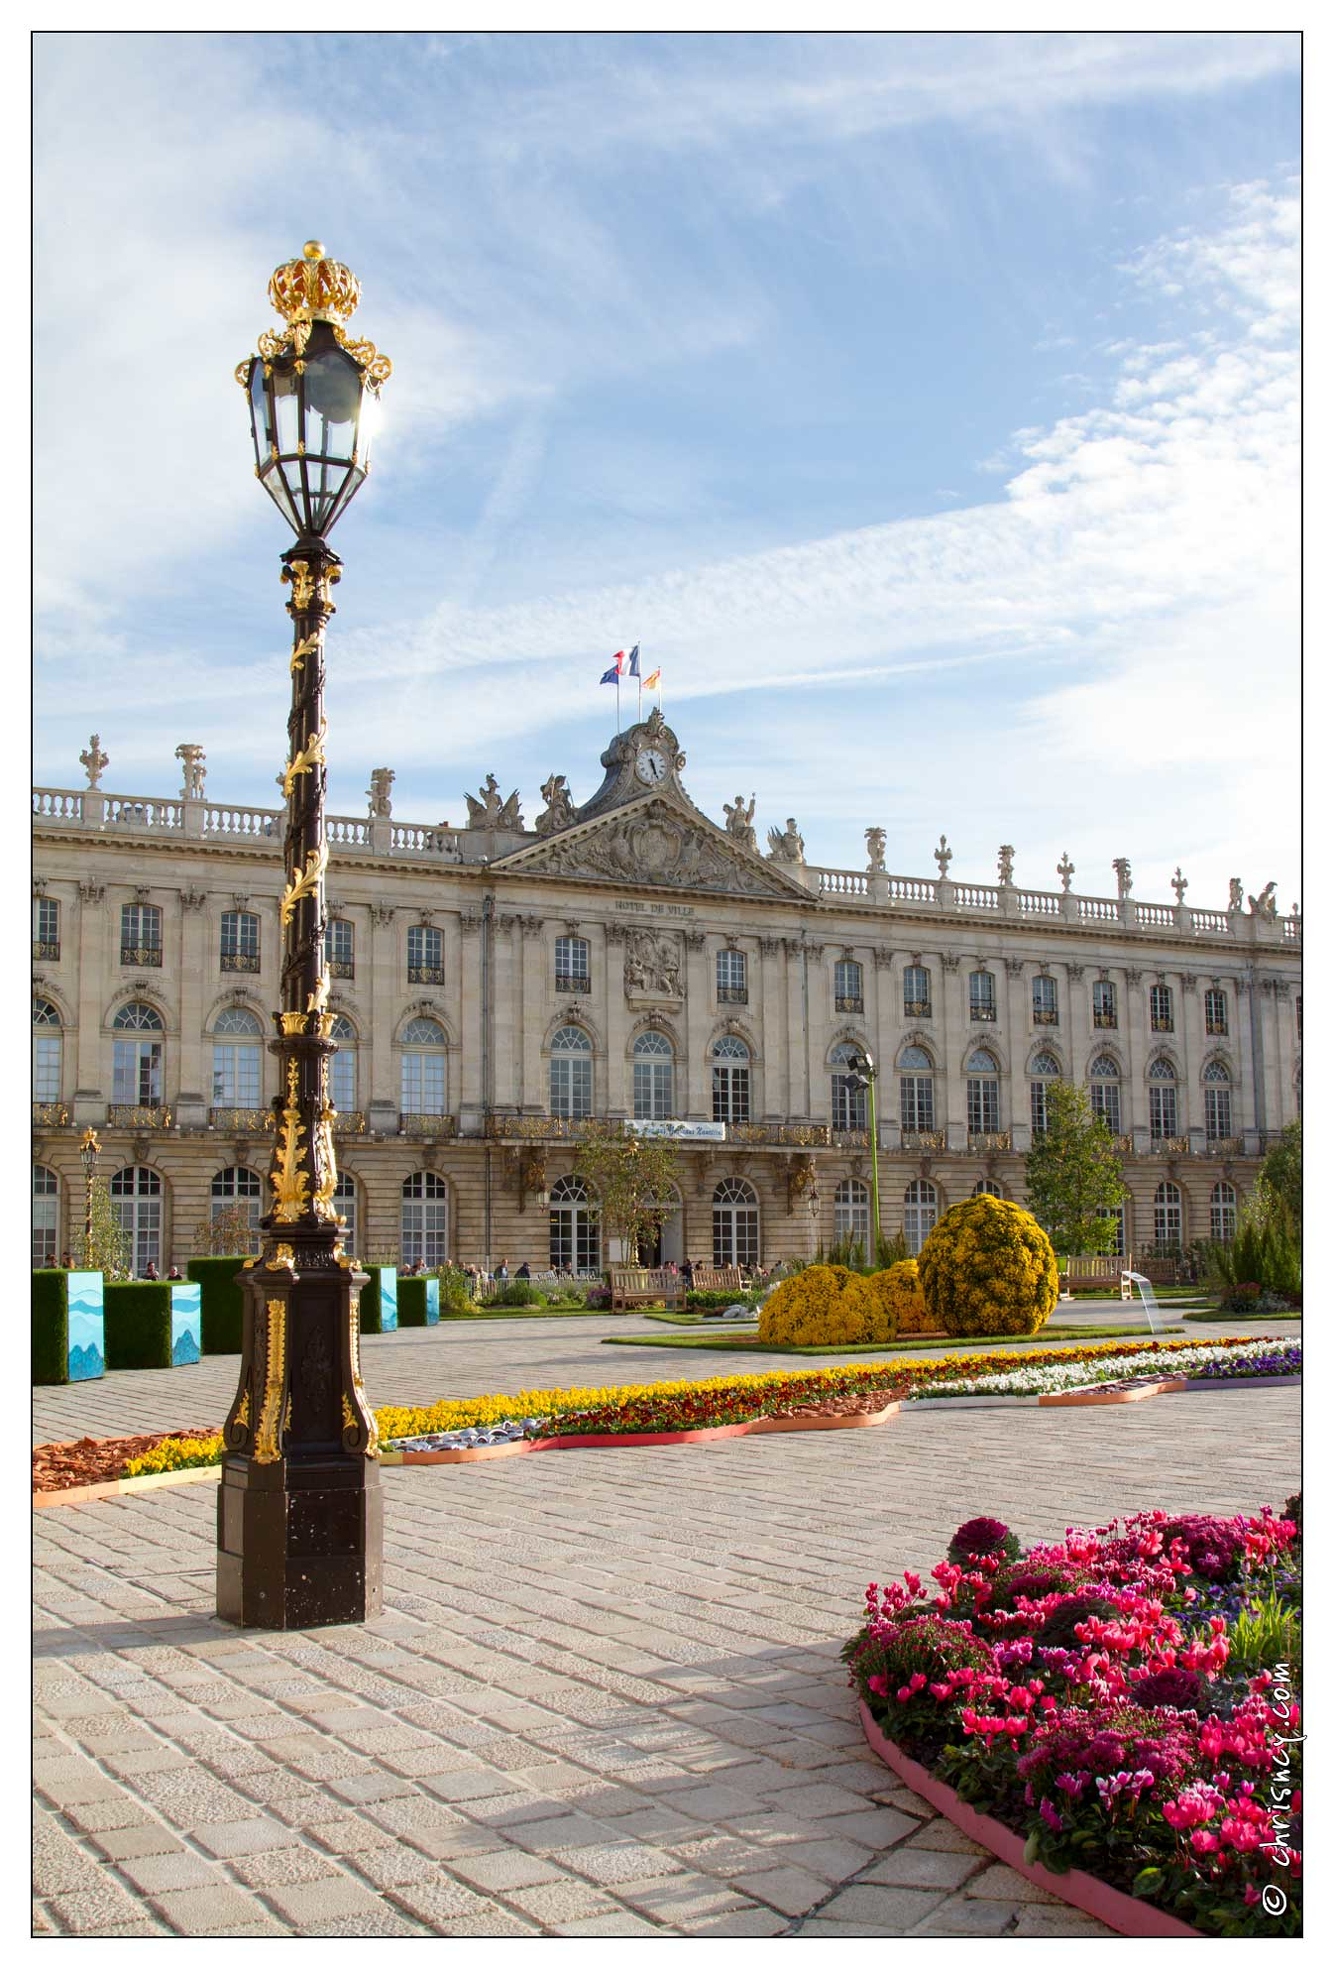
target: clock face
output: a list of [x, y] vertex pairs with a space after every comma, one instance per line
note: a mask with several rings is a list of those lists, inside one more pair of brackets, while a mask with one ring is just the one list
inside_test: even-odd
[[667, 776], [667, 762], [663, 754], [655, 749], [647, 749], [639, 754], [635, 766], [636, 775], [645, 785], [654, 785], [661, 784]]

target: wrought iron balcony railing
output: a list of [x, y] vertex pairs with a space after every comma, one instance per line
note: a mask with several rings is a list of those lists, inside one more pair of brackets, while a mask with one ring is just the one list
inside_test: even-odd
[[829, 1146], [831, 1131], [826, 1124], [807, 1122], [772, 1123], [768, 1122], [728, 1123], [727, 1141], [771, 1146], [808, 1148]]
[[273, 1131], [273, 1114], [271, 1109], [266, 1107], [245, 1108], [239, 1107], [209, 1107], [209, 1125], [216, 1130], [249, 1135]]
[[864, 1001], [862, 995], [836, 995], [835, 1000], [835, 1012], [862, 1014], [864, 1010]]
[[1052, 1027], [1059, 1026], [1059, 1011], [1055, 1008], [1045, 1008], [1033, 1007], [1033, 1025]]
[[590, 983], [587, 975], [564, 975], [558, 974], [555, 978], [555, 988], [558, 993], [581, 993], [590, 991]]
[[1184, 1156], [1189, 1153], [1189, 1138], [1179, 1136], [1163, 1136], [1151, 1139], [1149, 1146], [1149, 1154], [1159, 1157], [1175, 1157]]
[[161, 968], [163, 961], [161, 946], [134, 946], [122, 945], [120, 951], [120, 962], [122, 966], [141, 968]]
[[446, 981], [444, 968], [439, 966], [408, 965], [408, 983], [443, 985]]
[[901, 1134], [901, 1147], [906, 1152], [931, 1151], [944, 1151], [947, 1144], [945, 1131], [904, 1129]]
[[930, 999], [904, 999], [904, 1019], [930, 1019], [932, 1015], [932, 1008]]
[[1172, 1014], [1156, 1013], [1150, 1016], [1150, 1029], [1156, 1033], [1172, 1033], [1174, 1029], [1174, 1020]]
[[1104, 1030], [1116, 1030], [1118, 1024], [1117, 1015], [1114, 1010], [1095, 1010], [1093, 1014], [1093, 1025], [1095, 1029]]
[[329, 972], [332, 977], [349, 980], [353, 979], [355, 974], [354, 959], [342, 957], [329, 957], [327, 963]]
[[831, 1132], [831, 1145], [836, 1148], [868, 1148], [870, 1144], [869, 1128], [835, 1128]]
[[748, 987], [744, 985], [721, 985], [717, 986], [717, 1003], [722, 1004], [748, 1005]]
[[995, 1005], [975, 1004], [970, 1006], [970, 1021], [975, 1022], [995, 1022], [997, 1017]]
[[242, 973], [257, 974], [261, 970], [260, 954], [240, 952], [230, 953], [222, 952], [220, 956], [220, 971], [227, 973]]
[[51, 1128], [68, 1126], [70, 1122], [70, 1111], [63, 1103], [55, 1102], [32, 1102], [32, 1120], [34, 1126]]
[[969, 1153], [988, 1153], [1011, 1150], [1012, 1144], [1011, 1130], [968, 1132], [967, 1145]]
[[458, 1129], [457, 1117], [453, 1115], [437, 1114], [417, 1114], [401, 1113], [399, 1119], [399, 1133], [411, 1138], [434, 1139], [443, 1139], [456, 1137]]
[[359, 1135], [367, 1133], [367, 1117], [364, 1111], [335, 1111], [333, 1129], [335, 1135]]
[[173, 1126], [173, 1112], [170, 1107], [129, 1104], [109, 1104], [107, 1111], [107, 1126], [139, 1129], [168, 1130]]
[[61, 945], [59, 941], [46, 941], [34, 940], [32, 946], [32, 953], [34, 961], [47, 961], [52, 962], [59, 961]]

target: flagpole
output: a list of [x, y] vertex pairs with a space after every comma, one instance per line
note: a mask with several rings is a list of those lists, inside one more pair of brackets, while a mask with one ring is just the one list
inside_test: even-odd
[[616, 691], [617, 711], [617, 724], [618, 736], [621, 730], [620, 683], [619, 667], [618, 669], [615, 686]]

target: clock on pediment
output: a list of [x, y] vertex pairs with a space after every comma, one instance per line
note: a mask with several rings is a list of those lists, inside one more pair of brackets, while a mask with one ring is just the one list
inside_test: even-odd
[[686, 761], [675, 734], [666, 724], [659, 709], [655, 708], [648, 719], [636, 724], [614, 739], [600, 759], [606, 774], [598, 791], [574, 816], [575, 825], [643, 796], [646, 791], [683, 791], [678, 777]]

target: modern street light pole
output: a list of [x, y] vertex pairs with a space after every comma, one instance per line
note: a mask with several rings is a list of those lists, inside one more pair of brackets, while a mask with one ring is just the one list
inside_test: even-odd
[[244, 1310], [240, 1383], [226, 1420], [218, 1512], [217, 1607], [220, 1617], [245, 1625], [284, 1628], [362, 1621], [380, 1612], [382, 1524], [375, 1423], [365, 1397], [359, 1361], [359, 1293], [368, 1281], [342, 1248], [329, 1067], [334, 1051], [326, 958], [324, 635], [342, 565], [325, 538], [369, 469], [369, 426], [390, 361], [344, 329], [361, 293], [354, 275], [313, 241], [271, 277], [269, 296], [286, 327], [260, 335], [258, 351], [235, 372], [250, 401], [258, 477], [298, 537], [282, 558], [293, 632], [287, 760], [281, 1004], [271, 1047], [280, 1067], [262, 1249], [240, 1273]]
[[864, 1046], [852, 1055], [847, 1064], [847, 1078], [852, 1084], [867, 1089], [868, 1097], [872, 1184], [871, 1240], [872, 1248], [866, 1259], [872, 1271], [878, 1267], [881, 1235], [880, 1199], [878, 1166], [878, 1126], [876, 1092], [878, 1072], [873, 1055]]
[[87, 1127], [81, 1139], [79, 1153], [85, 1180], [85, 1202], [83, 1264], [84, 1268], [92, 1267], [93, 1215], [93, 1198], [96, 1169], [101, 1147], [99, 1139], [93, 1128]]

